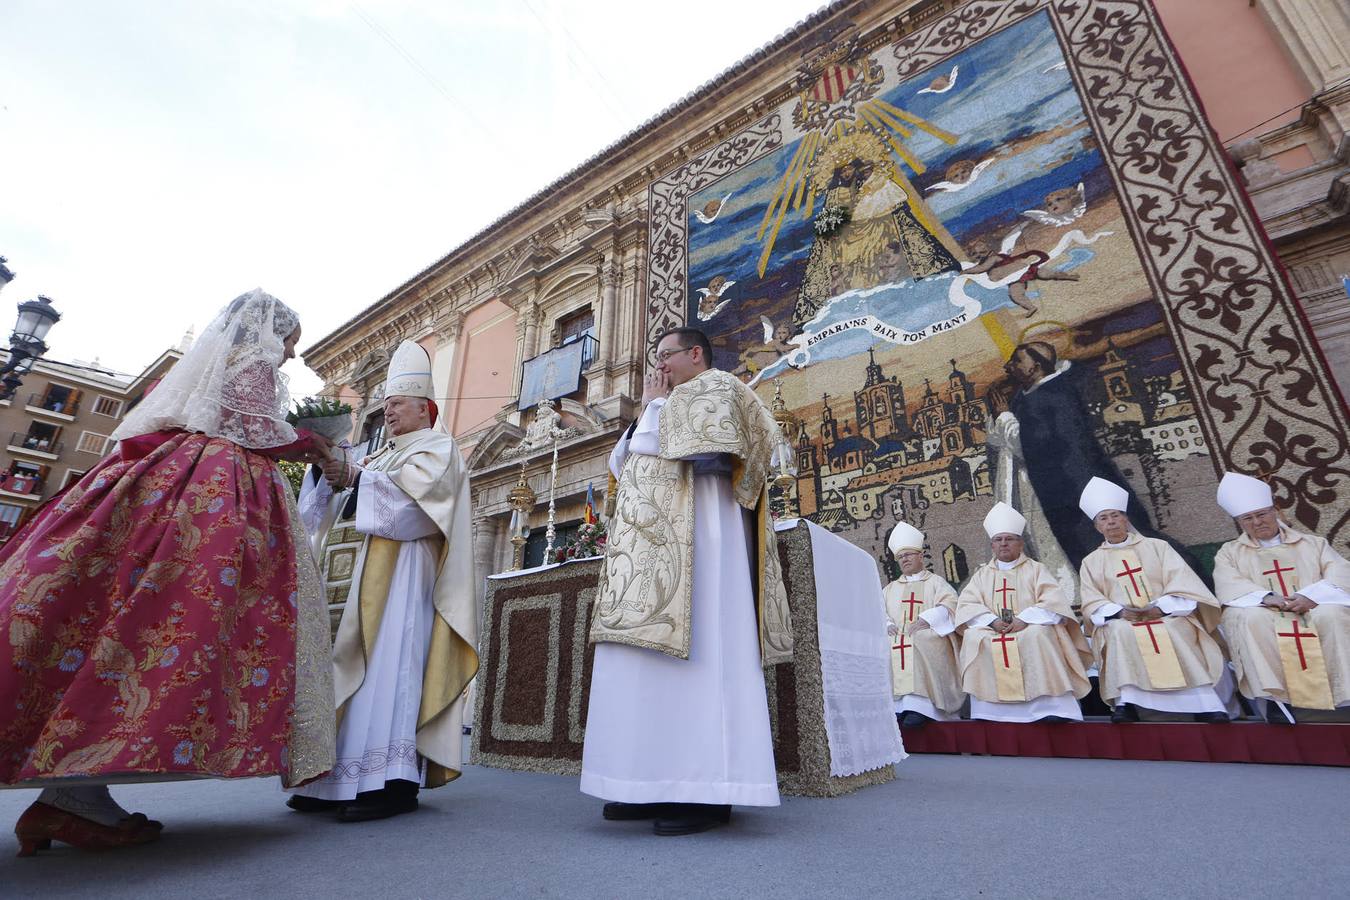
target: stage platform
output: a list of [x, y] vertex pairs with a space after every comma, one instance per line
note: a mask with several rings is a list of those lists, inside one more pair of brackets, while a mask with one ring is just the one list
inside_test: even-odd
[[1236, 722], [1228, 724], [1176, 723], [1146, 723], [1113, 724], [1108, 721], [1054, 724], [967, 721], [935, 722], [918, 729], [901, 728], [906, 750], [911, 753], [923, 753], [1158, 761], [1233, 762], [1350, 767], [1350, 724], [1306, 724], [1283, 726], [1254, 722]]

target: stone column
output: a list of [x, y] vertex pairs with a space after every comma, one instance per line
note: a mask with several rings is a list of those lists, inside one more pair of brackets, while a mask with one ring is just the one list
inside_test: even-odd
[[488, 575], [494, 574], [494, 551], [499, 523], [498, 517], [488, 516], [478, 516], [473, 519], [473, 551], [476, 605], [475, 610], [476, 622], [480, 635], [483, 623], [483, 602], [485, 595], [485, 580]]
[[592, 364], [592, 383], [597, 384], [597, 390], [591, 390], [592, 398], [597, 399], [609, 396], [613, 392], [610, 371], [616, 352], [619, 327], [617, 304], [618, 285], [620, 270], [613, 256], [610, 252], [599, 270], [600, 288], [600, 300], [597, 318], [598, 345], [596, 358]]

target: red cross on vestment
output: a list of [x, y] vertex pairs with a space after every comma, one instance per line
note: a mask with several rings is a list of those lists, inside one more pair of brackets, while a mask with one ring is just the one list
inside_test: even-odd
[[1153, 646], [1153, 650], [1155, 654], [1160, 654], [1160, 648], [1156, 636], [1153, 631], [1154, 626], [1162, 626], [1161, 620], [1150, 620], [1146, 621], [1132, 623], [1134, 628], [1146, 628]]
[[1001, 595], [1001, 606], [1006, 609], [1010, 607], [1007, 601], [1007, 594], [1012, 593], [1016, 593], [1016, 588], [1009, 587], [1005, 576], [1002, 581], [1002, 586], [993, 592]]
[[1317, 635], [1310, 631], [1299, 631], [1299, 619], [1293, 619], [1292, 632], [1277, 632], [1277, 636], [1294, 638], [1298, 651], [1301, 670], [1307, 670], [1308, 666], [1302, 645], [1302, 640], [1307, 638], [1316, 639]]
[[900, 602], [908, 607], [906, 613], [908, 622], [914, 622], [916, 614], [915, 608], [923, 605], [923, 601], [916, 598], [915, 592], [911, 589], [908, 600], [903, 600]]
[[994, 642], [1000, 644], [1002, 650], [1004, 668], [1010, 668], [1010, 661], [1007, 648], [1007, 642], [1015, 641], [1015, 637], [1009, 634], [1003, 634], [993, 638]]
[[1281, 595], [1285, 596], [1289, 596], [1289, 592], [1283, 577], [1283, 572], [1290, 571], [1294, 571], [1296, 567], [1282, 567], [1280, 561], [1276, 558], [1272, 569], [1263, 571], [1261, 575], [1274, 575], [1279, 581]]
[[1115, 575], [1117, 579], [1128, 576], [1130, 580], [1133, 593], [1136, 597], [1141, 596], [1141, 591], [1134, 575], [1143, 571], [1142, 566], [1136, 568], [1132, 568], [1128, 560], [1122, 560], [1123, 569]]
[[905, 660], [905, 650], [913, 647], [912, 644], [906, 643], [904, 634], [902, 631], [899, 636], [899, 642], [891, 648], [900, 651], [900, 663], [901, 669], [907, 668]]

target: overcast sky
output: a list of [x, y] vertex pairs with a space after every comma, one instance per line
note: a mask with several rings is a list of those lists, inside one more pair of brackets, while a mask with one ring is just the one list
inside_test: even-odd
[[[93, 360], [123, 372], [138, 372], [192, 326], [200, 330], [232, 296], [259, 285], [301, 312], [306, 347], [533, 193], [819, 8], [824, 0], [685, 0], [679, 4], [580, 0], [361, 0], [238, 0], [3, 0], [0, 4], [0, 251], [18, 277], [0, 296], [0, 341], [8, 337], [15, 303], [46, 293], [64, 315], [49, 336], [51, 358]], [[293, 393], [312, 393], [321, 383], [298, 363], [289, 363]]]

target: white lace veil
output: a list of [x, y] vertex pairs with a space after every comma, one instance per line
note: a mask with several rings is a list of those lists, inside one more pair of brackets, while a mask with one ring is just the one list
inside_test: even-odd
[[278, 370], [284, 358], [284, 340], [300, 324], [297, 314], [281, 302], [258, 288], [237, 298], [224, 308], [158, 385], [126, 417], [111, 437], [118, 440], [168, 429], [180, 429], [226, 439], [247, 448], [257, 449], [286, 445], [298, 439], [294, 428], [285, 421], [289, 403], [286, 376]]

